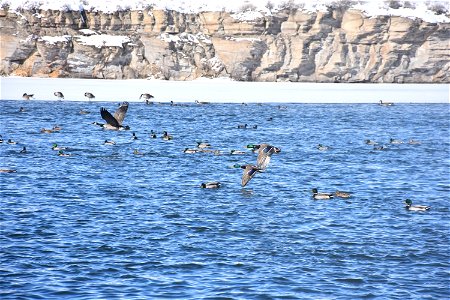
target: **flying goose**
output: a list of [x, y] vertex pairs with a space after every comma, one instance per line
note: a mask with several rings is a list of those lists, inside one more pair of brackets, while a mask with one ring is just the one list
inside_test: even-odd
[[128, 102], [123, 102], [119, 107], [114, 114], [114, 116], [105, 108], [101, 107], [100, 112], [102, 118], [108, 123], [100, 125], [105, 129], [114, 130], [127, 130], [130, 128], [127, 126], [123, 126], [122, 123], [124, 119], [128, 109]]

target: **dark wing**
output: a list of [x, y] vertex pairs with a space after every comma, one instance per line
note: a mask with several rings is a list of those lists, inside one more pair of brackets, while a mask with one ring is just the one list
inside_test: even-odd
[[117, 110], [114, 115], [114, 117], [117, 121], [119, 125], [122, 125], [124, 119], [127, 111], [128, 109], [128, 102], [123, 102]]
[[117, 121], [106, 109], [102, 107], [100, 110], [101, 115], [104, 120], [109, 124], [112, 126], [117, 127], [117, 128], [121, 126], [120, 125]]
[[243, 172], [242, 179], [241, 183], [242, 187], [246, 186], [249, 181], [253, 178], [257, 171], [257, 169], [256, 167], [251, 165], [247, 165]]
[[274, 152], [274, 147], [270, 145], [266, 144], [262, 144], [259, 149], [258, 153], [257, 162], [257, 167], [261, 169], [266, 169], [270, 161], [271, 157], [271, 156]]

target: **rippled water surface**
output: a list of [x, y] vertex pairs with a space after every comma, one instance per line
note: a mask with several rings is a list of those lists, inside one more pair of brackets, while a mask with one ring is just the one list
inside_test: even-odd
[[[275, 104], [221, 104], [178, 106], [131, 103], [124, 123], [132, 126], [130, 131], [106, 131], [90, 123], [103, 122], [98, 111], [102, 105], [113, 112], [118, 103], [30, 101], [1, 101], [0, 133], [4, 141], [0, 146], [0, 169], [16, 169], [17, 173], [0, 173], [0, 260], [0, 299], [123, 298], [232, 299], [443, 299], [449, 296], [449, 205], [450, 179], [449, 104], [399, 104], [392, 107], [383, 107], [373, 104], [287, 104], [281, 109]], [[246, 151], [246, 144], [268, 142], [281, 148], [281, 153], [274, 155], [266, 172], [260, 173], [244, 188], [240, 187], [241, 169], [232, 168], [233, 164], [256, 163], [256, 153], [217, 156], [210, 153], [185, 154], [182, 149], [195, 147], [197, 141], [206, 141], [226, 153], [233, 149]], [[315, 187], [322, 191], [344, 190], [354, 192], [351, 198], [314, 201], [310, 190]], [[406, 212], [403, 202], [406, 198], [433, 207], [427, 212]], [[60, 157], [51, 148], [53, 143], [69, 148], [70, 157]], [[200, 184], [207, 181], [221, 181], [221, 189], [201, 189]], [[387, 146], [387, 150], [377, 151], [364, 143], [367, 138]], [[49, 134], [40, 133], [40, 128], [49, 128], [60, 125], [62, 131]], [[164, 129], [174, 136], [172, 141], [163, 141], [160, 137]], [[237, 129], [238, 124], [258, 125], [258, 129]], [[318, 151], [317, 144], [330, 145], [330, 151]], [[389, 144], [389, 138], [402, 139], [404, 144]], [[158, 132], [158, 139], [149, 138], [150, 129]], [[116, 141], [115, 146], [103, 145], [106, 139]], [[414, 145], [406, 143], [411, 138], [422, 143]], [[90, 110], [90, 115], [78, 114], [81, 109]], [[7, 139], [18, 141], [16, 145], [6, 144]], [[132, 131], [136, 133], [138, 140], [131, 140]], [[134, 148], [145, 155], [133, 155]], [[18, 153], [25, 145], [27, 154]]]

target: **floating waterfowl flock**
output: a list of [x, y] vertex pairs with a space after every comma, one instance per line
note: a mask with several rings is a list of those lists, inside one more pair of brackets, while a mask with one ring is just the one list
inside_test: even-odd
[[[241, 186], [246, 187], [253, 178], [259, 173], [265, 176], [270, 176], [270, 174], [265, 174], [273, 154], [278, 154], [282, 151], [279, 147], [266, 143], [259, 144], [249, 144], [243, 147], [250, 151], [232, 150], [228, 152], [229, 155], [246, 155], [253, 152], [257, 154], [256, 163], [247, 163], [243, 165], [236, 164], [231, 167], [242, 169]], [[124, 126], [123, 123], [129, 107], [129, 102], [124, 102], [119, 105], [113, 116], [105, 107], [100, 107], [100, 115], [106, 123], [104, 124], [93, 122], [93, 124], [97, 125], [107, 130], [129, 130], [130, 126]], [[222, 155], [227, 154], [227, 152], [217, 149], [209, 149], [212, 147], [211, 143], [204, 141], [198, 141], [195, 148], [186, 147], [183, 152], [187, 154], [207, 153], [211, 153], [215, 155]], [[323, 192], [319, 192], [317, 188], [312, 188], [312, 198], [316, 200], [328, 200], [336, 198], [348, 198], [352, 197], [352, 192], [337, 191], [333, 193]], [[387, 145], [400, 145], [404, 143], [401, 139], [390, 138], [388, 142], [383, 144], [371, 139], [363, 140], [366, 145], [374, 146], [373, 150], [384, 150], [389, 149]], [[423, 205], [413, 205], [411, 200], [405, 199], [405, 208], [410, 211], [428, 211], [431, 207]], [[208, 189], [216, 189], [221, 187], [222, 183], [216, 180], [201, 183], [201, 188]], [[64, 152], [67, 148], [54, 143], [50, 149], [58, 151], [58, 156], [72, 156], [72, 154]], [[46, 133], [55, 133], [63, 129], [56, 125], [50, 129], [41, 128], [39, 132]], [[166, 131], [163, 131], [161, 137], [164, 141], [170, 141], [175, 138]], [[144, 93], [138, 98], [146, 100], [147, 105], [150, 99], [154, 98], [152, 94]], [[258, 129], [258, 125], [249, 126], [246, 124], [240, 124], [234, 128], [243, 129], [249, 128]], [[16, 173], [17, 169], [1, 168], [0, 173]], [[316, 148], [322, 151], [333, 149], [331, 147], [320, 144]], [[410, 139], [406, 144], [415, 145], [420, 145], [421, 141]], [[64, 99], [63, 92], [55, 92], [54, 95], [60, 100]], [[32, 99], [35, 95], [24, 93], [22, 97], [26, 100]], [[105, 145], [115, 146], [116, 142], [112, 140], [104, 140]], [[132, 154], [142, 156], [146, 154], [135, 148]], [[83, 95], [90, 100], [96, 97], [91, 93], [87, 92]], [[9, 137], [6, 144], [13, 145], [19, 144]], [[149, 138], [157, 138], [157, 132], [151, 130]], [[29, 152], [26, 146], [22, 146], [22, 150], [18, 153], [25, 154]], [[132, 141], [139, 139], [134, 131], [131, 136]], [[386, 106], [390, 106], [393, 104], [380, 101], [380, 105]], [[89, 112], [81, 109], [80, 114], [88, 114]], [[209, 103], [196, 101], [195, 103], [204, 105]], [[4, 141], [0, 134], [0, 144]], [[172, 100], [171, 106], [175, 106]]]

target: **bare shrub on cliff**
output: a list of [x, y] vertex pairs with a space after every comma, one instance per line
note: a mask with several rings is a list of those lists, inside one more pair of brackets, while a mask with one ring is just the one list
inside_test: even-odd
[[274, 4], [270, 1], [268, 1], [265, 6], [270, 12], [273, 10], [274, 6]]
[[254, 4], [250, 3], [246, 3], [244, 4], [239, 8], [238, 12], [244, 12], [251, 11], [255, 11], [257, 8]]
[[297, 3], [293, 0], [288, 0], [280, 3], [278, 7], [280, 11], [281, 10], [287, 10], [294, 11], [300, 9], [304, 7], [304, 6], [303, 2], [302, 4]]
[[449, 8], [444, 6], [444, 4], [443, 3], [435, 2], [428, 1], [427, 4], [428, 9], [429, 9], [434, 12], [438, 15], [445, 15], [449, 13]]
[[329, 4], [328, 7], [329, 8], [333, 10], [338, 10], [343, 11], [347, 10], [352, 6], [353, 2], [354, 1], [348, 0], [336, 0], [338, 1], [334, 1]]

